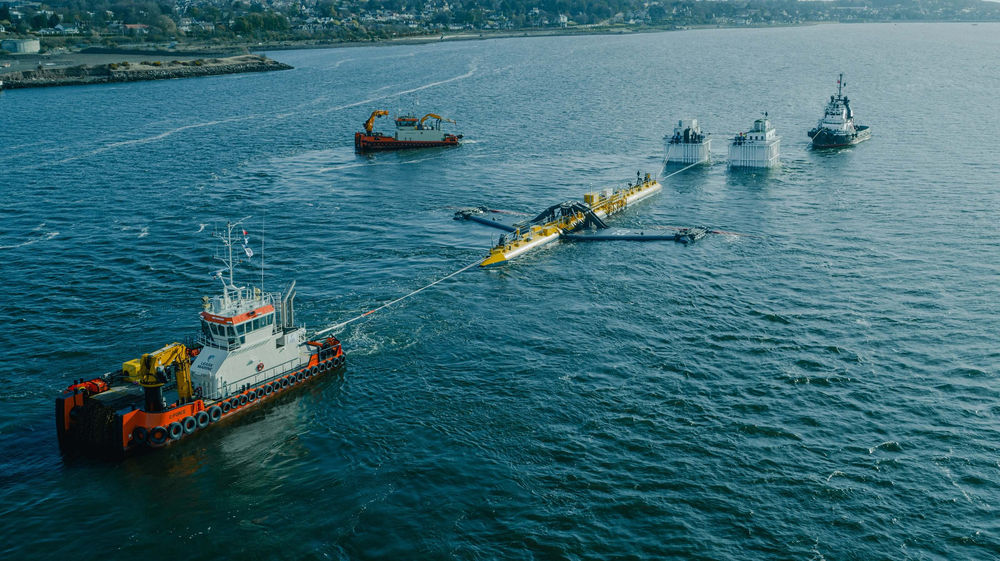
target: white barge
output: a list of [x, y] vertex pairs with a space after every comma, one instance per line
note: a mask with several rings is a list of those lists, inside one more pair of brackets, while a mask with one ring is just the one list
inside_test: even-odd
[[678, 122], [671, 136], [665, 137], [666, 149], [665, 165], [676, 164], [692, 164], [710, 161], [711, 147], [711, 139], [708, 134], [702, 132], [698, 123], [697, 119], [683, 119]]
[[780, 166], [780, 139], [765, 112], [764, 117], [754, 121], [754, 125], [751, 131], [737, 134], [732, 140], [729, 146], [728, 157], [728, 166], [733, 167], [768, 168]]

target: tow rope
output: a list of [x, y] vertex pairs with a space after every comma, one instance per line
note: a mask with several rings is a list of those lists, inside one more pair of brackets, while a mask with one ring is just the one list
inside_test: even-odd
[[439, 283], [463, 272], [479, 264], [480, 259], [470, 264], [429, 284], [424, 286], [405, 295], [366, 312], [348, 320], [328, 327], [316, 333], [315, 336], [319, 336], [334, 330], [339, 329], [349, 324], [361, 319], [410, 297]]
[[685, 167], [667, 175], [662, 178], [664, 180], [669, 178], [680, 173], [698, 165], [700, 165], [707, 161], [707, 158], [691, 164]]
[[[465, 271], [479, 264], [480, 259], [462, 268], [405, 295], [350, 319], [328, 327], [315, 333], [314, 336], [319, 336], [344, 327], [348, 325], [404, 300]], [[664, 177], [666, 179], [703, 163], [704, 160], [691, 164]]]

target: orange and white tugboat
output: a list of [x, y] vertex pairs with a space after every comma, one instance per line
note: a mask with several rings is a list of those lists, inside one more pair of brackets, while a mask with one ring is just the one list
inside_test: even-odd
[[[79, 379], [55, 399], [56, 427], [60, 447], [64, 452], [121, 457], [139, 451], [165, 446], [233, 417], [323, 375], [344, 369], [345, 357], [339, 341], [334, 336], [310, 341], [304, 328], [294, 325], [294, 283], [283, 293], [264, 293], [260, 288], [235, 285], [233, 271], [240, 258], [234, 256], [234, 235], [242, 221], [227, 224], [225, 232], [216, 235], [224, 244], [223, 269], [215, 275], [222, 282], [222, 293], [213, 297], [204, 296], [200, 319], [201, 331], [193, 344], [171, 343], [158, 350], [123, 363], [120, 369], [89, 380]], [[250, 258], [253, 254], [244, 231], [242, 251]]]
[[[395, 121], [396, 129], [395, 135], [391, 136], [378, 132], [373, 132], [375, 118], [388, 115], [388, 111], [376, 109], [364, 123], [364, 132], [355, 132], [355, 147], [358, 152], [381, 150], [393, 150], [415, 148], [450, 146], [457, 146], [463, 135], [450, 134], [442, 131], [442, 122], [455, 123], [455, 121], [430, 113], [419, 119], [412, 115], [402, 115], [397, 117]], [[432, 117], [433, 121], [427, 122]]]

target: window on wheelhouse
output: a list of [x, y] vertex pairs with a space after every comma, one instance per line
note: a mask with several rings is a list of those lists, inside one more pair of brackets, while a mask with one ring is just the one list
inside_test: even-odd
[[227, 346], [226, 340], [228, 336], [226, 326], [217, 324], [206, 320], [202, 320], [202, 333], [206, 344], [223, 348]]

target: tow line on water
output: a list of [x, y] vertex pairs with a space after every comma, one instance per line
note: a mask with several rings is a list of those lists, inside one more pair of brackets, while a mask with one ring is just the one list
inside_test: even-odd
[[364, 318], [372, 314], [404, 300], [435, 285], [461, 273], [479, 264], [479, 260], [464, 267], [405, 295], [343, 322], [331, 326], [317, 332], [314, 336], [319, 336], [329, 332], [346, 326], [354, 322]]

